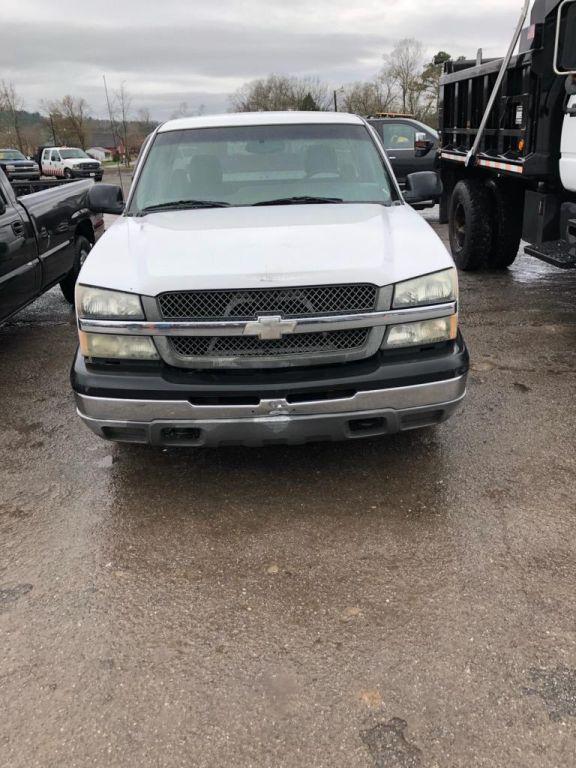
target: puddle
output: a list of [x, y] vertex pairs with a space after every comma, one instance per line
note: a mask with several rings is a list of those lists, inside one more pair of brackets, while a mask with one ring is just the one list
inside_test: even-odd
[[408, 726], [407, 721], [395, 718], [387, 723], [381, 723], [372, 728], [361, 732], [361, 738], [369, 751], [376, 768], [422, 768], [422, 753], [420, 749], [407, 741], [404, 732]]

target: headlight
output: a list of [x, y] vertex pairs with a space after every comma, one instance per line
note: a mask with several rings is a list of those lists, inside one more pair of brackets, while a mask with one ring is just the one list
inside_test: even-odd
[[14, 172], [16, 169], [17, 168], [13, 165], [7, 165], [6, 168], [7, 171]]
[[384, 347], [393, 348], [429, 345], [452, 340], [457, 337], [458, 323], [458, 315], [453, 315], [448, 317], [392, 326], [388, 331]]
[[144, 316], [139, 295], [78, 285], [76, 289], [76, 311], [78, 317], [88, 319], [123, 319], [127, 318], [144, 320]]
[[159, 355], [151, 338], [147, 337], [89, 333], [81, 331], [79, 335], [81, 352], [83, 356], [89, 358], [135, 360], [159, 360]]
[[456, 301], [458, 297], [458, 281], [456, 269], [453, 268], [396, 284], [394, 291], [393, 309]]

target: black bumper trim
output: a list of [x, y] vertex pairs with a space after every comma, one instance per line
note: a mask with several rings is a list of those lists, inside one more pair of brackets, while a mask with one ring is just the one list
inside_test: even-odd
[[264, 398], [297, 397], [306, 394], [346, 391], [362, 391], [410, 386], [455, 378], [468, 373], [469, 355], [463, 340], [460, 336], [458, 341], [446, 349], [409, 356], [396, 355], [391, 357], [379, 354], [368, 360], [338, 365], [293, 369], [226, 371], [198, 371], [174, 369], [164, 366], [119, 371], [114, 365], [109, 368], [87, 366], [81, 354], [77, 353], [71, 373], [72, 388], [76, 393], [93, 397], [158, 400], [225, 397], [244, 397], [252, 395]]

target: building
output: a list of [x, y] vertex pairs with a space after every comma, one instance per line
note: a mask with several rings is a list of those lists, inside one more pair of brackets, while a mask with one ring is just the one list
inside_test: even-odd
[[103, 147], [92, 147], [87, 150], [87, 154], [101, 162], [105, 162], [113, 160], [115, 154], [110, 150]]
[[94, 149], [108, 151], [113, 157], [122, 156], [125, 154], [125, 150], [124, 145], [120, 137], [115, 135], [111, 131], [93, 130], [91, 137], [91, 142]]

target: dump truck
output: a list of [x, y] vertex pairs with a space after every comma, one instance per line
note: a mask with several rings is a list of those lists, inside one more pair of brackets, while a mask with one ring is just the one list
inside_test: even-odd
[[537, 0], [533, 3], [526, 1], [505, 58], [485, 60], [480, 50], [475, 61], [451, 61], [446, 64], [440, 91], [440, 125], [441, 143], [439, 162], [443, 191], [440, 208], [440, 222], [449, 224], [451, 249], [456, 263], [461, 270], [498, 269], [507, 268], [515, 261], [522, 240], [526, 241], [526, 253], [561, 268], [576, 268], [576, 0]]

